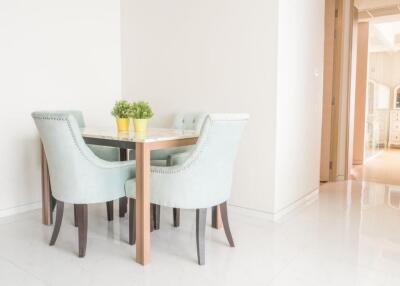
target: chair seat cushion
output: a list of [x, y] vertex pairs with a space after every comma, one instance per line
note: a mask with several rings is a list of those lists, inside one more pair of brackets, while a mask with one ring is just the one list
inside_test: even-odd
[[126, 196], [130, 198], [136, 198], [136, 180], [134, 179], [129, 179], [125, 184], [125, 188]]
[[93, 145], [89, 144], [88, 146], [96, 156], [106, 161], [112, 162], [115, 161], [119, 161], [119, 152], [120, 154], [119, 148], [96, 145]]
[[[125, 186], [125, 192], [127, 197], [136, 199], [136, 180], [134, 179], [130, 179], [126, 181]], [[157, 198], [157, 191], [156, 193], [153, 189], [150, 194], [150, 202], [158, 204], [159, 200], [159, 198]]]
[[163, 167], [167, 166], [167, 160], [151, 160], [151, 165], [154, 166], [163, 166]]
[[[130, 179], [126, 181], [125, 186], [125, 192], [127, 197], [136, 199], [136, 180], [134, 179]], [[157, 194], [157, 192], [152, 191], [150, 195], [150, 201], [151, 203], [155, 203], [159, 202], [159, 199], [156, 198]]]

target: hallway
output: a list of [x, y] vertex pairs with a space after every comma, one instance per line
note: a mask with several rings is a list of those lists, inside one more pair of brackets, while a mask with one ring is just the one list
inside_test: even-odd
[[363, 165], [354, 165], [351, 174], [351, 179], [359, 181], [364, 181], [381, 183], [385, 184], [396, 185], [400, 186], [400, 149], [389, 149], [379, 153], [374, 157], [369, 160]]

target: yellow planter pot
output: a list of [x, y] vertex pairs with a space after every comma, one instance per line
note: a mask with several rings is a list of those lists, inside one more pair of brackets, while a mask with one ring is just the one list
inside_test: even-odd
[[135, 132], [140, 133], [145, 133], [147, 131], [147, 127], [148, 119], [133, 119], [134, 126]]
[[130, 119], [128, 118], [116, 118], [118, 132], [127, 132], [129, 131]]

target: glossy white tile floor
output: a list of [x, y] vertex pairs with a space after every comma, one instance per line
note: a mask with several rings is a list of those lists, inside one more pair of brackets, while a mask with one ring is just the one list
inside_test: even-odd
[[171, 210], [163, 208], [161, 227], [159, 231], [152, 233], [152, 263], [144, 268], [134, 262], [135, 249], [127, 244], [127, 219], [117, 219], [112, 223], [106, 223], [105, 205], [90, 207], [87, 256], [83, 259], [77, 258], [77, 230], [72, 224], [72, 208], [67, 209], [58, 241], [54, 247], [47, 246], [53, 228], [41, 225], [39, 210], [17, 216], [0, 219], [0, 285], [97, 285], [272, 285], [400, 285], [400, 194], [396, 188], [379, 184], [355, 182], [322, 185], [319, 199], [313, 203], [288, 215], [279, 223], [272, 223], [260, 217], [250, 217], [231, 208], [230, 221], [237, 247], [233, 249], [228, 247], [223, 231], [217, 231], [207, 227], [206, 265], [201, 267], [196, 264], [194, 212], [182, 212], [181, 227], [176, 229], [171, 226]]

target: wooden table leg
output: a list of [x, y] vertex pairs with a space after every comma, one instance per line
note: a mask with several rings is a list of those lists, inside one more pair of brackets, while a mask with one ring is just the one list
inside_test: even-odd
[[49, 174], [47, 160], [44, 149], [43, 144], [41, 144], [41, 168], [42, 190], [42, 223], [45, 225], [50, 225], [53, 223], [52, 214], [52, 198], [51, 191]]
[[136, 261], [141, 264], [144, 265], [148, 264], [150, 260], [150, 151], [149, 146], [145, 143], [136, 143], [136, 215]]
[[221, 229], [223, 227], [221, 215], [220, 208], [220, 206], [216, 206], [212, 208], [212, 227], [216, 229]]

